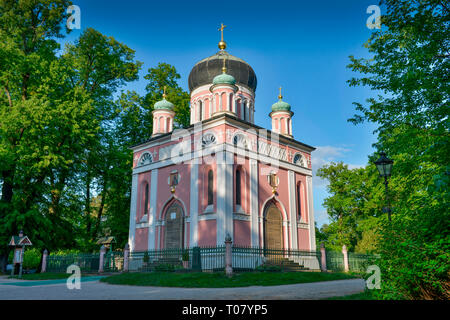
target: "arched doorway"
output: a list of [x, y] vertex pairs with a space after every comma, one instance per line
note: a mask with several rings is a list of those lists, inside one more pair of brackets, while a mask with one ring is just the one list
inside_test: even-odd
[[267, 207], [264, 214], [264, 248], [268, 249], [283, 250], [283, 239], [282, 220], [282, 216], [281, 212], [277, 206], [272, 201]]
[[184, 248], [184, 213], [182, 207], [176, 200], [167, 208], [164, 220], [165, 221], [164, 226], [164, 249], [179, 248]]

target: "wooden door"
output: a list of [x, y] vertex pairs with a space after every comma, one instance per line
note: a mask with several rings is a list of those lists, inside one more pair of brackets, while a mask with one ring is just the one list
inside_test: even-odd
[[183, 211], [181, 207], [178, 203], [173, 203], [167, 210], [165, 217], [165, 228], [164, 247], [165, 249], [174, 248], [184, 248], [184, 216]]
[[280, 250], [283, 249], [282, 224], [282, 216], [280, 210], [272, 203], [266, 210], [265, 216], [264, 235], [264, 240], [265, 240], [264, 244], [265, 248], [272, 249], [276, 249]]

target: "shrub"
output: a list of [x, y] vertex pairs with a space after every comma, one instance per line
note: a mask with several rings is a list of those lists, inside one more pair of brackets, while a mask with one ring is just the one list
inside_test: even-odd
[[25, 250], [24, 255], [23, 269], [37, 269], [39, 266], [40, 261], [41, 257], [41, 253], [39, 249], [35, 248], [31, 249]]
[[144, 254], [143, 261], [144, 263], [148, 263], [149, 261], [149, 256], [148, 252], [145, 252]]
[[80, 254], [81, 253], [80, 250], [74, 249], [62, 249], [64, 250], [59, 250], [48, 253], [52, 256], [64, 256]]

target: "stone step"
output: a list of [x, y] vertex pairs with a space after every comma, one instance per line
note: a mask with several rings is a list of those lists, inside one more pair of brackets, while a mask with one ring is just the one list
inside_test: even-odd
[[299, 271], [308, 271], [309, 269], [300, 264], [286, 258], [278, 258], [274, 259], [268, 258], [265, 263], [265, 265], [275, 266], [279, 266], [283, 271], [290, 271], [294, 272]]

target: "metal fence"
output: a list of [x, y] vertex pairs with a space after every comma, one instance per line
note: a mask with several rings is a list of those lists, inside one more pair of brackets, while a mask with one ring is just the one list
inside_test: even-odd
[[[198, 247], [182, 249], [170, 249], [154, 250], [130, 253], [128, 261], [128, 270], [138, 272], [165, 271], [176, 271], [180, 272], [191, 271], [203, 271], [210, 272], [223, 271], [225, 267], [226, 246], [216, 246], [214, 247]], [[253, 247], [232, 246], [232, 269], [237, 271], [274, 270], [296, 271], [309, 270], [322, 270], [322, 258], [321, 251], [287, 250]], [[56, 255], [47, 257], [47, 272], [66, 272], [68, 266], [74, 264], [79, 266], [83, 273], [95, 273], [99, 271], [100, 253], [93, 254], [74, 254], [62, 256]], [[376, 263], [377, 255], [360, 254], [348, 252], [348, 263], [349, 271], [356, 272], [365, 272], [368, 266]], [[106, 252], [103, 261], [103, 272], [119, 272], [124, 270], [124, 254], [121, 250], [114, 252]], [[345, 271], [343, 252], [331, 251], [326, 251], [326, 262], [327, 270], [337, 272]]]
[[129, 271], [139, 271], [143, 272], [160, 270], [163, 271], [170, 271], [183, 268], [183, 254], [191, 257], [192, 249], [183, 249], [178, 249], [153, 250], [147, 251], [131, 252], [129, 256]]
[[80, 271], [88, 273], [93, 272], [98, 272], [99, 268], [99, 254], [73, 254], [61, 256], [62, 255], [51, 255], [47, 257], [47, 263], [46, 272], [61, 272], [65, 273], [70, 265], [74, 264], [80, 267]]
[[[186, 249], [173, 249], [155, 250], [139, 252], [131, 252], [129, 260], [129, 270], [145, 272], [150, 271], [175, 271], [179, 270], [208, 271], [223, 271], [225, 267], [225, 258], [226, 250], [225, 246], [217, 246], [215, 247], [197, 247]], [[264, 266], [279, 266], [282, 268], [320, 270], [320, 252], [312, 251], [288, 250], [271, 249], [254, 247], [242, 247], [232, 246], [232, 266], [234, 271], [251, 271]]]
[[103, 268], [104, 272], [116, 272], [123, 271], [124, 264], [123, 253], [124, 252], [118, 251], [114, 252], [107, 252], [104, 256], [103, 264]]
[[344, 256], [342, 252], [332, 251], [326, 251], [326, 265], [328, 270], [333, 271], [338, 271], [336, 272], [344, 271]]
[[349, 252], [348, 255], [349, 271], [358, 272], [366, 272], [368, 266], [375, 264], [378, 257], [377, 255], [363, 254], [361, 254]]

